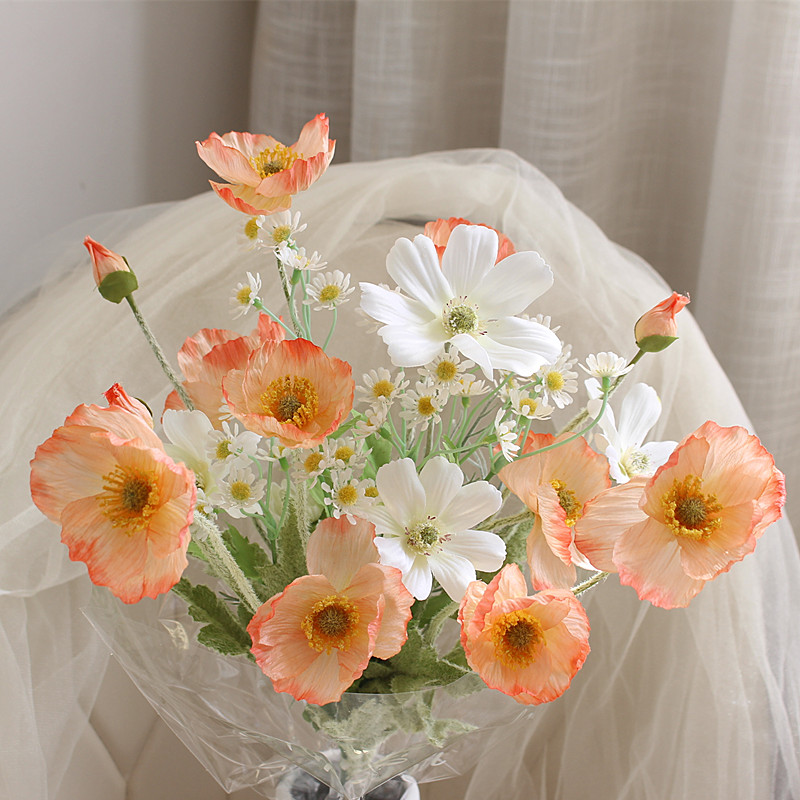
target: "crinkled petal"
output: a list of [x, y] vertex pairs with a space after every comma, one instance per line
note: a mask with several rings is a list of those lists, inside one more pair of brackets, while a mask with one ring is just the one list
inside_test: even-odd
[[375, 528], [373, 524], [359, 518], [353, 525], [344, 516], [338, 519], [331, 517], [321, 521], [309, 537], [307, 545], [306, 560], [309, 574], [323, 574], [338, 591], [342, 591], [351, 584], [354, 577], [364, 565], [378, 561], [378, 551], [374, 543]]

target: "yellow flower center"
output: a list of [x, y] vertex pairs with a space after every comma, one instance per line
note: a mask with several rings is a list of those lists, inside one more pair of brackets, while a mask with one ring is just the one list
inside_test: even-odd
[[281, 225], [275, 227], [272, 232], [271, 237], [275, 244], [280, 244], [290, 238], [291, 234], [291, 227], [288, 225]]
[[290, 168], [295, 161], [300, 155], [281, 143], [277, 143], [273, 148], [267, 148], [254, 157], [250, 159], [250, 163], [262, 178], [266, 178], [270, 175], [278, 173]]
[[245, 286], [238, 290], [235, 296], [237, 301], [242, 305], [250, 305], [251, 299], [251, 289], [249, 286]]
[[412, 527], [411, 529], [406, 531], [407, 537], [407, 545], [415, 552], [421, 555], [430, 555], [433, 549], [443, 538], [442, 533], [434, 521], [430, 519]]
[[660, 498], [666, 524], [673, 530], [674, 535], [697, 540], [707, 539], [723, 523], [718, 515], [723, 508], [714, 495], [704, 494], [702, 490], [702, 479], [694, 475], [687, 475], [681, 482], [677, 478], [671, 488]]
[[372, 388], [372, 393], [375, 398], [390, 398], [395, 389], [395, 385], [391, 381], [384, 379], [375, 382]]
[[247, 482], [239, 480], [233, 482], [230, 486], [230, 492], [232, 499], [238, 502], [243, 502], [249, 500], [252, 495], [251, 487]]
[[538, 402], [534, 399], [530, 397], [525, 398], [520, 400], [519, 406], [522, 413], [526, 415], [534, 415], [538, 407]]
[[438, 379], [443, 382], [451, 382], [456, 376], [458, 372], [458, 368], [454, 362], [448, 360], [444, 360], [437, 364], [435, 372]]
[[346, 445], [340, 445], [336, 450], [334, 455], [335, 459], [344, 461], [346, 464], [355, 453], [355, 452], [352, 448]]
[[350, 484], [346, 484], [337, 489], [337, 498], [340, 504], [344, 506], [350, 506], [355, 504], [358, 499], [358, 493], [356, 488]]
[[215, 457], [220, 460], [223, 460], [232, 454], [230, 448], [231, 441], [229, 440], [221, 440], [217, 445], [215, 451]]
[[319, 296], [320, 302], [332, 302], [339, 298], [341, 291], [339, 286], [335, 284], [327, 284], [320, 292]]
[[273, 417], [282, 423], [291, 423], [301, 428], [315, 418], [318, 411], [318, 395], [312, 383], [305, 377], [286, 375], [272, 381], [260, 398], [262, 411], [266, 415]]
[[526, 609], [520, 609], [503, 614], [493, 623], [490, 633], [490, 637], [495, 649], [496, 658], [505, 666], [514, 669], [520, 669], [528, 666], [535, 661], [540, 644], [544, 639], [544, 632], [538, 619]]
[[98, 503], [113, 527], [127, 528], [131, 532], [146, 528], [150, 518], [156, 509], [159, 497], [156, 475], [153, 471], [143, 471], [117, 465], [114, 470], [103, 476], [103, 491], [98, 497]]
[[420, 415], [427, 417], [437, 412], [431, 396], [421, 396], [417, 402], [417, 410]]
[[373, 486], [374, 487], [367, 487], [364, 492], [366, 497], [375, 498], [379, 496], [377, 488]]
[[552, 480], [551, 485], [555, 490], [558, 496], [559, 503], [564, 510], [566, 515], [565, 524], [573, 527], [580, 517], [582, 512], [582, 505], [577, 499], [574, 492], [568, 489], [565, 482], [558, 480]]
[[562, 374], [556, 370], [548, 372], [545, 380], [547, 387], [550, 391], [558, 391], [562, 390], [565, 384], [565, 381]]
[[479, 319], [477, 310], [474, 306], [466, 304], [458, 305], [449, 305], [445, 307], [443, 318], [443, 324], [446, 331], [452, 336], [465, 333], [473, 333], [477, 331], [479, 326]]
[[345, 650], [356, 631], [360, 617], [359, 613], [355, 605], [346, 597], [338, 595], [329, 595], [313, 605], [310, 612], [301, 620], [301, 629], [305, 634], [311, 647], [316, 651], [329, 653], [333, 649]]
[[247, 222], [244, 227], [244, 232], [246, 237], [251, 240], [255, 240], [257, 238], [259, 229], [257, 217], [252, 217]]
[[319, 466], [323, 459], [322, 453], [314, 452], [309, 455], [305, 460], [303, 465], [306, 472], [310, 474], [319, 469]]

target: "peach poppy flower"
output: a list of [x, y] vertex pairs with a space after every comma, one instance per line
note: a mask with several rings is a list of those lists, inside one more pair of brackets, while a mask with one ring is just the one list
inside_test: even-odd
[[528, 597], [525, 579], [517, 564], [508, 564], [487, 585], [481, 581], [471, 583], [460, 606], [461, 641], [470, 667], [477, 672], [488, 686], [503, 692], [523, 704], [538, 704], [554, 700], [566, 690], [589, 653], [589, 622], [581, 603], [569, 590], [547, 590]]
[[647, 352], [658, 352], [664, 349], [677, 338], [677, 324], [674, 317], [690, 302], [689, 297], [673, 292], [671, 296], [655, 306], [643, 315], [636, 323], [634, 329], [634, 335], [637, 345]]
[[643, 487], [639, 507], [620, 534], [613, 551], [613, 561], [618, 569], [621, 583], [633, 586], [641, 598], [663, 608], [684, 607], [710, 581], [754, 550], [757, 540], [768, 526], [780, 518], [785, 500], [784, 475], [774, 467], [774, 460], [756, 437], [740, 427], [724, 428], [709, 420], [682, 441], [671, 457]]
[[340, 700], [342, 694], [364, 671], [372, 655], [385, 660], [400, 651], [407, 638], [406, 628], [411, 616], [412, 595], [403, 587], [400, 570], [379, 564], [373, 525], [361, 519], [352, 525], [345, 519], [327, 518], [319, 524], [307, 542], [307, 563], [310, 574], [297, 579], [259, 608], [247, 628], [253, 641], [251, 650], [263, 672], [272, 680], [275, 690], [320, 705]]
[[493, 231], [497, 234], [499, 242], [496, 263], [516, 252], [514, 245], [509, 238], [493, 227], [480, 223], [474, 223], [463, 218], [453, 217], [446, 219], [440, 218], [426, 223], [423, 231], [424, 235], [433, 241], [440, 262], [452, 232], [458, 225], [466, 225], [483, 227]]
[[307, 340], [299, 338], [277, 344], [266, 342], [250, 354], [245, 368], [229, 372], [223, 380], [223, 393], [231, 411], [248, 429], [267, 437], [277, 437], [283, 446], [308, 448], [317, 446], [345, 420], [352, 407], [355, 386], [348, 363], [326, 355], [322, 349]]
[[[583, 515], [586, 502], [611, 485], [608, 462], [604, 456], [593, 451], [584, 438], [580, 437], [547, 452], [512, 462], [499, 471], [499, 477], [506, 485], [536, 516], [527, 540], [527, 557], [534, 589], [569, 588], [576, 581], [575, 563], [582, 563], [581, 555], [574, 546], [573, 528]], [[530, 433], [523, 447], [523, 453], [549, 446], [559, 441], [553, 435]], [[567, 438], [570, 434], [565, 434], [560, 438]]]
[[196, 496], [194, 473], [167, 457], [161, 442], [152, 429], [152, 421], [144, 406], [115, 385], [105, 394], [110, 406], [80, 405], [37, 451], [31, 463], [31, 494], [34, 502], [47, 517], [62, 525], [62, 539], [72, 560], [85, 561], [92, 583], [108, 587], [121, 601], [132, 603], [167, 592], [176, 584], [187, 565], [186, 552]]
[[[202, 411], [217, 429], [221, 429], [220, 409], [225, 403], [222, 388], [222, 379], [230, 370], [244, 368], [251, 353], [260, 346], [269, 343], [273, 346], [284, 339], [284, 329], [265, 314], [260, 314], [256, 329], [247, 337], [226, 329], [203, 329], [185, 341], [178, 353], [178, 364], [186, 379], [183, 385], [197, 409]], [[183, 410], [184, 406], [176, 391], [171, 391], [165, 402], [165, 409]]]
[[334, 154], [335, 140], [329, 140], [329, 120], [324, 114], [320, 114], [304, 125], [297, 142], [287, 147], [269, 135], [232, 132], [220, 136], [213, 132], [204, 142], [196, 142], [198, 154], [208, 166], [229, 183], [221, 184], [210, 181], [212, 187], [219, 197], [232, 207], [251, 216], [256, 216], [288, 210], [292, 203], [292, 196], [307, 189], [325, 172]]

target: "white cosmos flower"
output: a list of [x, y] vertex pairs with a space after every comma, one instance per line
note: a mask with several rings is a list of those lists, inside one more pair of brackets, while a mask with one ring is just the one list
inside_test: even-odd
[[404, 238], [397, 240], [387, 257], [387, 270], [404, 294], [367, 283], [361, 283], [362, 294], [361, 305], [367, 314], [384, 324], [378, 332], [387, 345], [389, 355], [396, 366], [423, 366], [442, 353], [447, 341], [464, 356], [479, 365], [489, 380], [496, 368], [527, 376], [555, 361], [562, 349], [556, 335], [540, 323], [516, 317], [553, 284], [552, 272], [539, 255], [531, 251], [515, 253], [495, 265], [498, 247], [498, 235], [487, 227], [462, 225], [454, 228], [440, 264], [433, 241], [421, 234], [412, 241]]
[[186, 410], [166, 409], [162, 418], [162, 426], [169, 443], [165, 445], [165, 450], [170, 457], [183, 463], [194, 472], [197, 485], [207, 493], [214, 490], [216, 483], [211, 468], [211, 462], [206, 449], [208, 440], [214, 429], [208, 417], [200, 410]]
[[502, 566], [505, 556], [505, 544], [497, 534], [472, 528], [498, 511], [502, 502], [500, 491], [486, 481], [479, 481], [463, 486], [464, 476], [460, 468], [440, 455], [429, 460], [418, 475], [413, 461], [408, 458], [386, 464], [377, 471], [376, 484], [381, 504], [361, 510], [362, 515], [374, 523], [378, 534], [375, 540], [381, 563], [401, 569], [403, 583], [417, 599], [425, 599], [431, 593], [433, 576], [454, 601], [461, 601], [469, 583], [476, 578], [476, 570], [495, 571]]
[[661, 414], [661, 403], [654, 389], [642, 382], [633, 386], [621, 403], [619, 425], [609, 406], [599, 424], [607, 442], [605, 454], [609, 461], [611, 477], [618, 483], [627, 483], [630, 478], [639, 475], [648, 477], [654, 475], [657, 469], [667, 461], [678, 444], [674, 441], [642, 443]]

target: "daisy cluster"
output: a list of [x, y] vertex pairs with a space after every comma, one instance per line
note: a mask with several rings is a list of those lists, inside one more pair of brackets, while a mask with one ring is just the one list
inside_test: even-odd
[[[148, 409], [116, 385], [107, 393], [108, 407], [80, 406], [39, 450], [32, 463], [31, 494], [43, 512], [59, 523], [72, 558], [86, 562], [91, 579], [129, 603], [175, 588], [203, 624], [202, 641], [229, 655], [251, 654], [277, 690], [320, 705], [338, 700], [344, 691], [397, 691], [434, 685], [475, 670], [487, 684], [528, 705], [553, 700], [564, 692], [589, 653], [589, 623], [578, 596], [613, 572], [645, 600], [665, 608], [685, 606], [710, 581], [754, 549], [757, 539], [782, 512], [783, 477], [755, 436], [708, 422], [681, 441], [647, 441], [662, 412], [657, 391], [635, 382], [617, 402], [615, 393], [643, 355], [660, 351], [677, 339], [676, 315], [689, 300], [675, 293], [632, 323], [635, 352], [629, 360], [607, 350], [577, 358], [549, 317], [529, 312], [554, 281], [553, 271], [537, 251], [517, 251], [506, 235], [459, 218], [433, 220], [415, 239], [399, 238], [386, 257], [389, 284], [360, 282], [359, 314], [385, 345], [391, 366], [374, 365], [356, 383], [350, 363], [328, 353], [341, 305], [354, 298], [352, 278], [297, 242], [307, 226], [291, 208], [291, 195], [308, 188], [325, 170], [334, 150], [322, 114], [288, 147], [270, 137], [231, 133], [197, 144], [201, 156], [228, 183], [211, 185], [224, 201], [247, 216], [242, 235], [245, 246], [274, 263], [286, 308], [269, 309], [261, 297], [261, 273], [249, 271], [230, 296], [233, 317], [259, 312], [250, 333], [205, 328], [187, 339], [177, 355], [181, 377], [157, 354], [175, 389], [165, 400], [162, 443]], [[125, 259], [87, 239], [101, 296], [118, 302], [138, 288]], [[226, 586], [217, 605], [183, 576], [189, 554]], [[455, 646], [443, 654], [439, 635], [447, 624], [459, 635]], [[232, 593], [236, 614], [226, 609]]]

